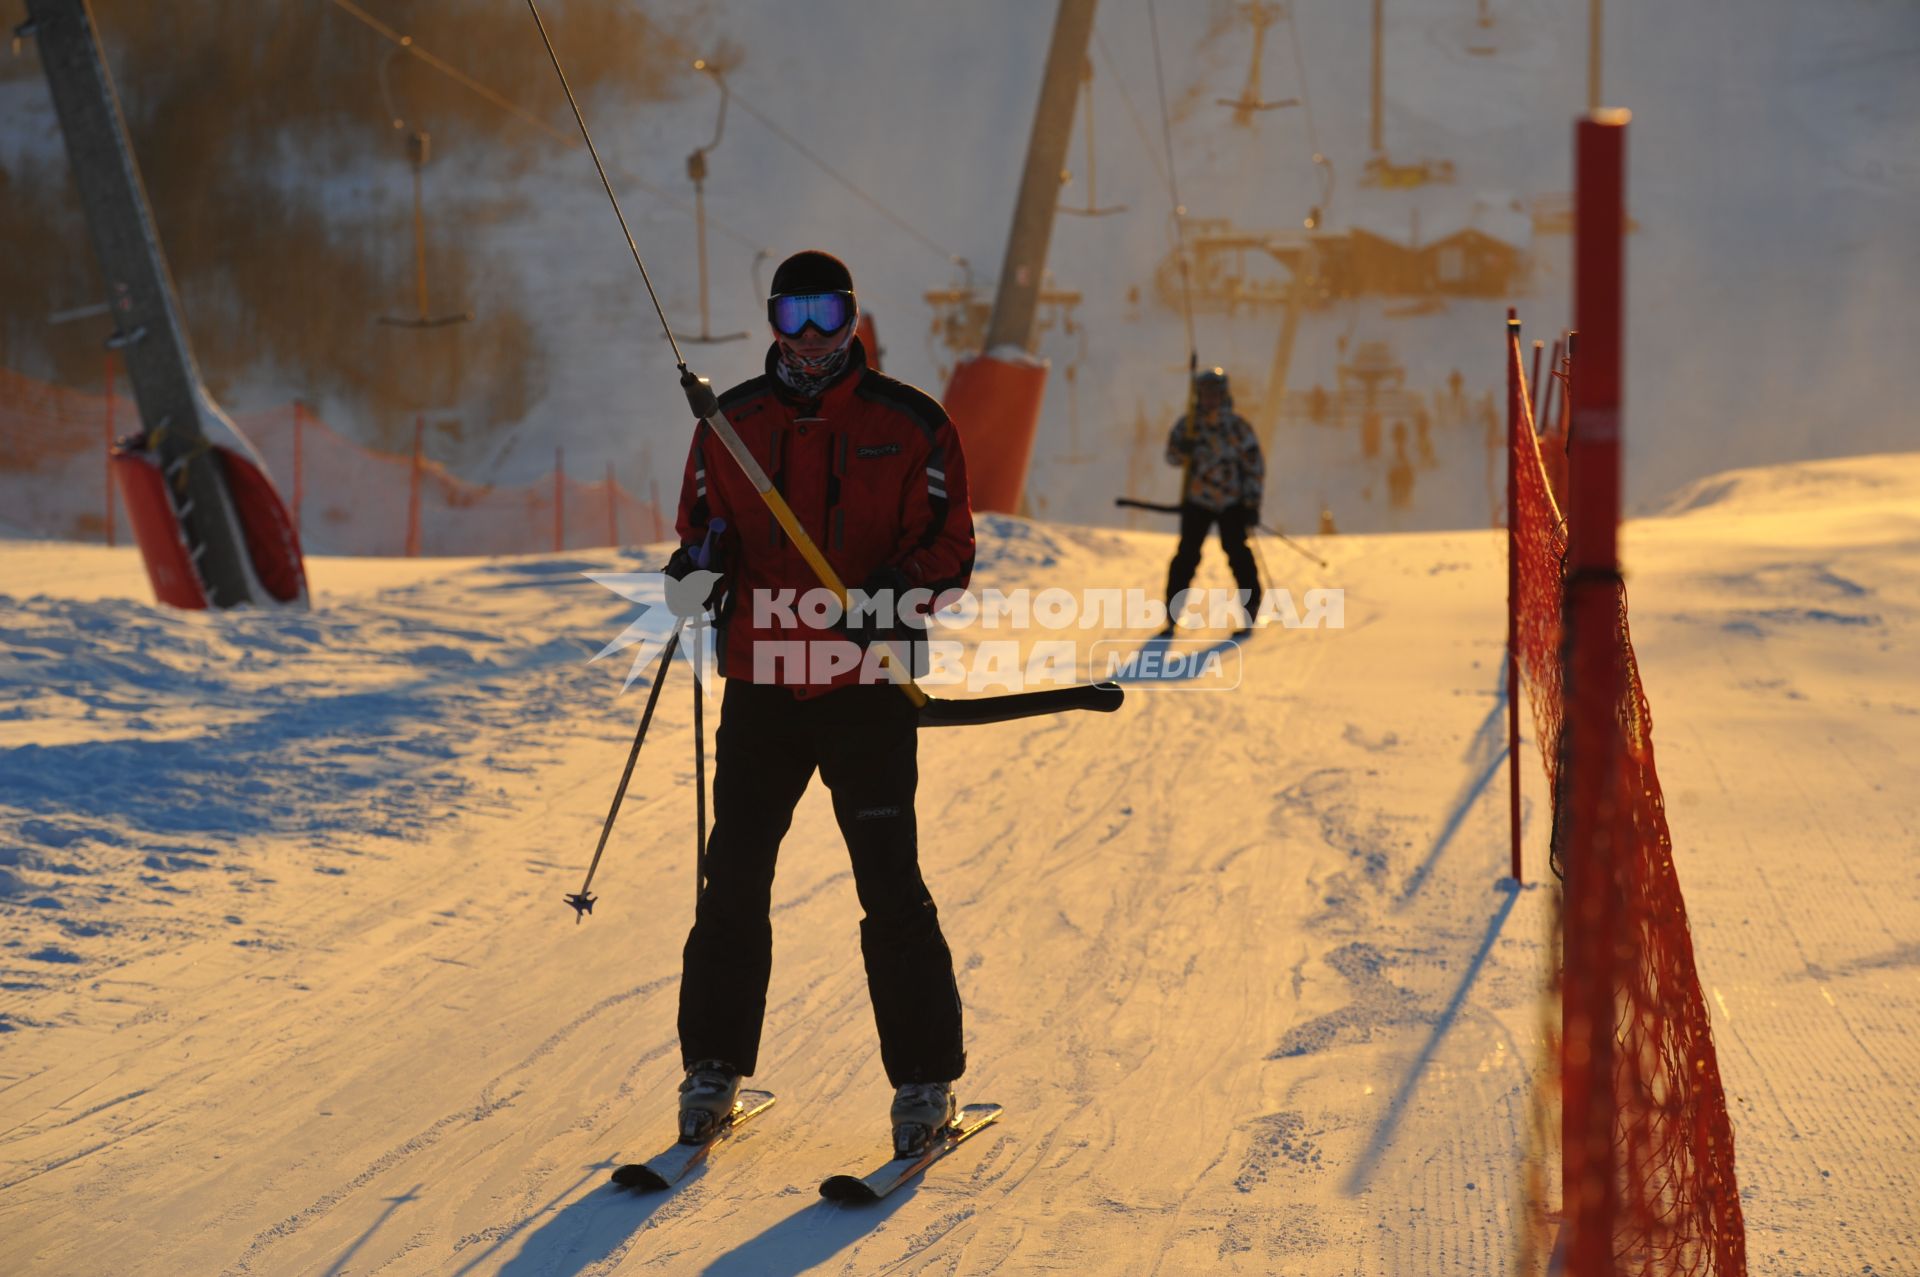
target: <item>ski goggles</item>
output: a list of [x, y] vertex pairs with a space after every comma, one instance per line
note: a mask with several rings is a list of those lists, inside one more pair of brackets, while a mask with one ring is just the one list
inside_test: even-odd
[[768, 304], [768, 318], [777, 332], [786, 337], [797, 337], [810, 325], [823, 335], [830, 335], [844, 328], [854, 315], [856, 307], [853, 293], [845, 291], [781, 295], [770, 298]]

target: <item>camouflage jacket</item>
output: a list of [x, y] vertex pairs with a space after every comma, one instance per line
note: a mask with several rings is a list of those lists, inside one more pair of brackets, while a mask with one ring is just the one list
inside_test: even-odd
[[[1236, 506], [1259, 507], [1263, 496], [1264, 462], [1257, 438], [1251, 424], [1227, 407], [1212, 416], [1198, 419], [1191, 444], [1192, 465], [1181, 500], [1217, 512]], [[1165, 458], [1170, 465], [1184, 465], [1188, 458], [1187, 419], [1184, 415], [1172, 426]]]

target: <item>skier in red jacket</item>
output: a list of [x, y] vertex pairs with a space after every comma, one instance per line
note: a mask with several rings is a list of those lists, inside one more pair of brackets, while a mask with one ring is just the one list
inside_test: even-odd
[[[918, 865], [915, 805], [917, 710], [865, 650], [883, 638], [918, 672], [924, 661], [924, 620], [943, 594], [965, 588], [974, 562], [974, 536], [959, 436], [937, 400], [870, 367], [855, 330], [858, 311], [848, 268], [828, 253], [807, 250], [784, 261], [773, 277], [768, 312], [775, 334], [764, 373], [720, 395], [721, 408], [841, 580], [882, 604], [877, 620], [824, 618], [798, 605], [820, 582], [743, 473], [703, 422], [696, 430], [686, 467], [676, 527], [682, 544], [665, 571], [683, 578], [712, 521], [726, 520], [719, 542], [725, 579], [716, 607], [720, 672], [727, 677], [716, 741], [713, 826], [706, 851], [706, 880], [685, 950], [678, 1023], [686, 1078], [681, 1087], [681, 1138], [704, 1140], [731, 1109], [742, 1077], [755, 1073], [771, 967], [771, 888], [779, 845], [816, 768], [831, 793], [862, 907], [861, 942], [885, 1070], [896, 1091], [892, 1112], [897, 1153], [917, 1152], [957, 1111], [951, 1085], [965, 1070], [961, 1009], [952, 958]], [[888, 624], [888, 606], [904, 595], [908, 605]]]

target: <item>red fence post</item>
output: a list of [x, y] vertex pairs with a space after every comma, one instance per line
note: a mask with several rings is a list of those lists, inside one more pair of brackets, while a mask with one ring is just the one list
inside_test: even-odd
[[618, 512], [617, 507], [618, 493], [613, 462], [609, 461], [606, 466], [605, 488], [606, 492], [608, 525], [608, 546], [616, 546], [620, 545], [618, 533]]
[[650, 503], [652, 512], [652, 541], [659, 542], [665, 540], [666, 534], [663, 523], [659, 484], [656, 477], [649, 476]]
[[[1520, 325], [1515, 308], [1508, 308], [1506, 361], [1508, 377], [1507, 470], [1507, 674], [1510, 834], [1511, 874], [1516, 883], [1522, 880], [1519, 707], [1521, 690], [1519, 673], [1517, 615], [1519, 605], [1518, 538], [1518, 492], [1515, 468], [1523, 422], [1522, 386], [1520, 364]], [[1535, 360], [1537, 369], [1539, 350], [1536, 343]]]
[[[1532, 360], [1528, 401], [1537, 408], [1541, 397], [1541, 386], [1540, 377], [1543, 351], [1545, 344], [1543, 339], [1536, 339], [1532, 345]], [[1510, 308], [1510, 320], [1513, 314], [1512, 308]]]
[[1580, 336], [1578, 328], [1569, 330], [1566, 334], [1563, 366], [1565, 384], [1558, 408], [1558, 431], [1561, 436], [1563, 452], [1572, 434], [1571, 407], [1573, 400], [1572, 389], [1575, 371], [1576, 355]]
[[407, 519], [405, 553], [407, 557], [418, 557], [421, 552], [420, 523], [424, 436], [424, 416], [417, 416], [410, 472], [409, 501]]
[[1569, 556], [1565, 609], [1567, 649], [1565, 719], [1572, 736], [1570, 757], [1562, 1052], [1563, 1202], [1569, 1228], [1568, 1277], [1611, 1277], [1619, 1192], [1613, 1143], [1615, 1002], [1620, 963], [1619, 908], [1616, 866], [1620, 821], [1617, 774], [1622, 747], [1617, 711], [1625, 677], [1620, 648], [1617, 526], [1620, 510], [1620, 421], [1623, 300], [1624, 160], [1627, 111], [1594, 111], [1576, 125], [1575, 319], [1580, 338], [1581, 381], [1573, 415]]
[[556, 459], [554, 475], [554, 492], [555, 504], [553, 549], [558, 552], [564, 548], [564, 524], [565, 510], [563, 445], [556, 445]]
[[[1555, 338], [1545, 386], [1537, 389], [1535, 398], [1537, 431], [1542, 434], [1555, 431], [1555, 388], [1560, 382], [1563, 357], [1563, 338]], [[1564, 502], [1565, 494], [1562, 490], [1555, 495]]]

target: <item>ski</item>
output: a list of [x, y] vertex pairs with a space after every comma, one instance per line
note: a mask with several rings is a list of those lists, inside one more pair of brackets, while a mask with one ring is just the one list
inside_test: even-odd
[[954, 1150], [963, 1142], [998, 1119], [1003, 1111], [1002, 1106], [991, 1104], [972, 1104], [963, 1107], [954, 1122], [930, 1142], [926, 1151], [917, 1157], [893, 1159], [868, 1176], [834, 1175], [820, 1185], [821, 1197], [841, 1203], [869, 1203], [878, 1201]]
[[772, 1106], [776, 1097], [770, 1091], [744, 1090], [739, 1093], [730, 1116], [706, 1141], [692, 1144], [677, 1142], [658, 1156], [646, 1162], [622, 1165], [611, 1174], [611, 1181], [614, 1185], [645, 1192], [666, 1190], [672, 1187], [703, 1163], [713, 1146], [751, 1119]]

